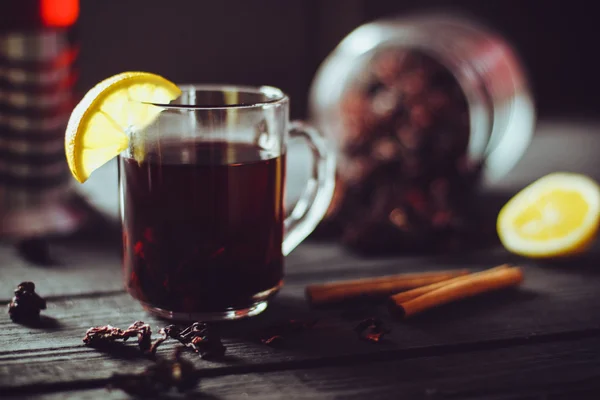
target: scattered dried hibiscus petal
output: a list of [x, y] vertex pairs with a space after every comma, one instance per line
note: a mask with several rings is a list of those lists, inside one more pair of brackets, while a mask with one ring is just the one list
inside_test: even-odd
[[220, 336], [213, 331], [206, 323], [197, 322], [182, 330], [177, 325], [170, 325], [160, 330], [160, 334], [164, 337], [157, 340], [152, 346], [152, 354], [160, 344], [169, 338], [177, 340], [184, 345], [191, 348], [204, 359], [216, 358], [224, 356], [226, 348], [222, 343]]
[[259, 332], [259, 340], [264, 344], [271, 346], [277, 346], [282, 344], [287, 336], [313, 328], [319, 320], [314, 319], [305, 321], [292, 319], [275, 324], [268, 327]]
[[35, 292], [35, 283], [26, 281], [20, 283], [14, 292], [14, 296], [8, 306], [8, 312], [11, 319], [16, 322], [30, 322], [39, 320], [40, 311], [46, 309], [46, 301]]
[[137, 337], [138, 341], [138, 345], [143, 352], [146, 352], [152, 349], [151, 336], [152, 334], [150, 325], [146, 324], [141, 321], [137, 321], [124, 330], [108, 325], [105, 326], [93, 327], [87, 330], [85, 337], [83, 338], [83, 342], [87, 345], [94, 347], [99, 347], [115, 341], [121, 339], [125, 342], [131, 337]]
[[392, 331], [384, 325], [383, 321], [377, 318], [372, 317], [364, 320], [359, 323], [354, 329], [357, 334], [361, 340], [367, 341], [371, 343], [379, 343], [384, 336]]

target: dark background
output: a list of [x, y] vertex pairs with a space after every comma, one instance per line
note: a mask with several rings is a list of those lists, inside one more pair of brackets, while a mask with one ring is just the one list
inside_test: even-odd
[[398, 0], [235, 0], [213, 1], [191, 0], [81, 0], [81, 13], [78, 27], [82, 41], [80, 89], [86, 90], [99, 80], [121, 71], [139, 69], [160, 73], [178, 82], [201, 82], [275, 85], [285, 90], [292, 98], [293, 117], [305, 117], [307, 91], [318, 65], [343, 37], [360, 24], [381, 17], [429, 8], [455, 10], [471, 14], [499, 31], [512, 42], [520, 54], [529, 73], [541, 116], [570, 115], [594, 116], [600, 107], [598, 72], [600, 68], [597, 55], [599, 33], [597, 17], [586, 0]]
[[[375, 19], [430, 9], [455, 11], [472, 16], [497, 30], [513, 44], [528, 71], [541, 116], [595, 116], [600, 106], [600, 81], [597, 76], [600, 69], [598, 53], [599, 24], [590, 0], [221, 0], [80, 0], [81, 12], [75, 33], [82, 42], [80, 92], [86, 91], [95, 83], [113, 74], [127, 70], [145, 70], [162, 74], [179, 83], [193, 82], [229, 83], [279, 86], [291, 95], [293, 117], [305, 117], [307, 92], [317, 67], [344, 36], [360, 25]], [[0, 7], [0, 32], [26, 29], [39, 26], [38, 10], [41, 0], [4, 0]], [[58, 4], [65, 0], [53, 0]]]

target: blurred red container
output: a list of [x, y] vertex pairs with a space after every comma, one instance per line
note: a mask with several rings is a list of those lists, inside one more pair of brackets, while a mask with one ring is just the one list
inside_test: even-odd
[[74, 103], [74, 85], [77, 79], [76, 62], [79, 49], [75, 27], [79, 13], [79, 0], [21, 0], [1, 6], [0, 19], [0, 236], [17, 239], [73, 231], [79, 224], [79, 218], [67, 205], [72, 182], [64, 154], [64, 130]]

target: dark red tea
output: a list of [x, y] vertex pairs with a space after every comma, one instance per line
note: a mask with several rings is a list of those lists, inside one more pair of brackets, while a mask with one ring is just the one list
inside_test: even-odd
[[283, 232], [283, 193], [285, 161], [283, 156], [273, 157], [254, 145], [222, 142], [184, 142], [173, 145], [161, 145], [160, 150], [151, 152], [142, 163], [126, 158], [120, 160], [123, 213], [124, 271], [127, 288], [134, 297], [147, 305], [174, 312], [221, 312], [226, 310], [248, 308], [267, 297], [279, 287], [283, 274], [282, 238]]

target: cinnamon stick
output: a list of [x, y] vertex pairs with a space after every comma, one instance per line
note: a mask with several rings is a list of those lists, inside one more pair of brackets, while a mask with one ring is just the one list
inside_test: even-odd
[[[395, 314], [405, 318], [415, 315], [419, 313], [444, 304], [489, 292], [519, 285], [523, 279], [523, 274], [521, 268], [502, 265], [485, 271], [450, 280], [441, 285], [419, 288], [419, 292], [415, 292], [406, 294], [402, 293], [395, 295], [390, 298], [390, 311]], [[413, 295], [417, 293], [416, 297]]]
[[430, 292], [440, 288], [451, 283], [460, 282], [460, 281], [474, 276], [478, 276], [482, 274], [487, 274], [493, 271], [501, 269], [505, 269], [511, 267], [507, 263], [493, 268], [479, 272], [474, 273], [467, 275], [461, 276], [447, 280], [423, 286], [410, 290], [402, 292], [392, 295], [390, 299], [395, 303], [400, 304], [413, 299]]
[[355, 280], [332, 282], [333, 283], [311, 285], [307, 286], [305, 293], [310, 305], [315, 306], [322, 306], [365, 297], [371, 298], [384, 297], [402, 291], [451, 279], [469, 274], [469, 271], [465, 269], [459, 270], [450, 270], [433, 272], [417, 273], [410, 273], [379, 277]]

